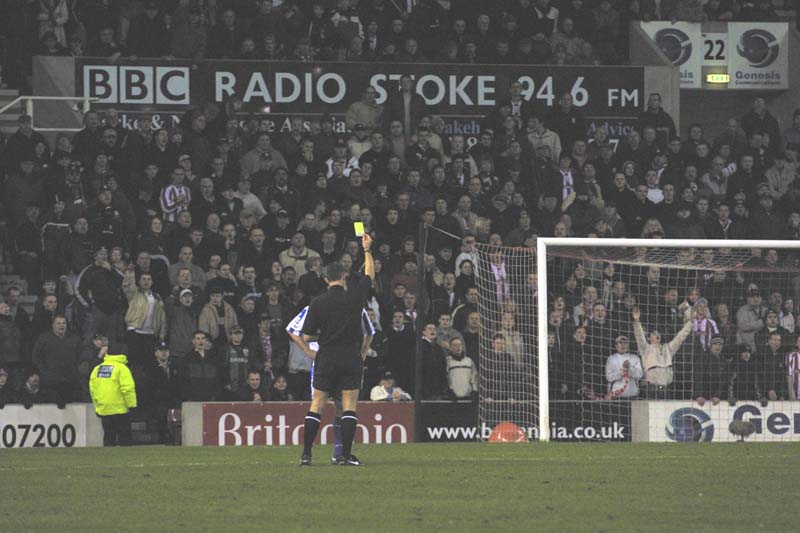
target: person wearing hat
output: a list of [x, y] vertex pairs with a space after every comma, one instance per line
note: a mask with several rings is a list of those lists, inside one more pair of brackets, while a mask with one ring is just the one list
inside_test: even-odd
[[33, 156], [34, 147], [39, 143], [46, 142], [44, 136], [33, 129], [33, 121], [31, 116], [25, 113], [21, 113], [17, 120], [18, 127], [17, 131], [8, 138], [4, 151], [4, 155], [8, 169], [15, 169], [24, 156]]
[[637, 398], [639, 393], [639, 381], [644, 375], [640, 357], [636, 354], [631, 353], [629, 349], [629, 340], [627, 336], [619, 335], [614, 342], [614, 353], [607, 359], [605, 367], [605, 375], [608, 382], [608, 398]]
[[193, 335], [198, 326], [198, 313], [195, 307], [195, 295], [191, 288], [182, 288], [178, 294], [168, 299], [166, 310], [169, 327], [169, 343], [172, 359], [180, 361], [193, 349], [192, 341]]
[[710, 348], [707, 354], [694, 363], [693, 389], [693, 397], [701, 407], [710, 399], [714, 406], [718, 405], [722, 399], [729, 396], [729, 390], [730, 376], [729, 369], [731, 362], [730, 357], [724, 351], [724, 339], [720, 336], [715, 336], [710, 341]]
[[372, 147], [370, 139], [370, 130], [362, 123], [356, 123], [353, 128], [353, 134], [347, 142], [349, 151], [352, 157], [360, 160], [361, 156]]
[[737, 343], [746, 343], [752, 349], [756, 350], [755, 333], [762, 329], [764, 324], [763, 320], [767, 311], [767, 307], [762, 304], [762, 295], [757, 285], [751, 283], [747, 289], [747, 302], [736, 311], [736, 339]]
[[171, 444], [175, 442], [175, 435], [171, 434], [170, 427], [168, 423], [168, 410], [180, 407], [180, 372], [179, 365], [170, 357], [170, 349], [167, 343], [162, 341], [154, 349], [155, 364], [146, 366], [147, 391], [152, 405], [152, 411], [155, 417], [160, 444]]
[[249, 370], [260, 370], [248, 346], [243, 342], [244, 338], [244, 330], [240, 325], [236, 324], [230, 329], [230, 336], [226, 345], [222, 352], [222, 363], [225, 369], [223, 397], [234, 400], [239, 396], [240, 390], [246, 387]]
[[131, 446], [131, 428], [129, 411], [137, 407], [136, 385], [130, 370], [127, 365], [127, 358], [124, 354], [125, 346], [112, 342], [102, 362], [92, 370], [89, 383], [90, 394], [97, 414], [101, 419], [104, 432], [103, 442], [105, 446]]
[[380, 383], [372, 388], [370, 392], [370, 401], [385, 401], [390, 402], [409, 401], [413, 398], [405, 391], [396, 385], [395, 378], [391, 372], [385, 372], [381, 377]]
[[660, 400], [672, 399], [673, 393], [672, 387], [674, 378], [673, 369], [673, 358], [691, 332], [694, 318], [694, 312], [689, 304], [682, 304], [679, 308], [684, 314], [684, 325], [674, 337], [668, 343], [662, 343], [662, 337], [658, 330], [653, 329], [646, 336], [640, 320], [641, 312], [638, 306], [632, 310], [633, 326], [634, 333], [645, 374], [641, 387], [642, 396], [647, 399]]
[[763, 392], [762, 385], [760, 379], [760, 364], [755, 353], [751, 347], [744, 343], [736, 345], [735, 355], [731, 364], [731, 373], [729, 381], [729, 390], [731, 394], [728, 397], [729, 405], [735, 406], [738, 400], [749, 401], [761, 401], [763, 406], [766, 402], [766, 396]]
[[773, 333], [777, 333], [781, 335], [783, 349], [788, 351], [791, 347], [792, 341], [792, 333], [781, 325], [779, 310], [768, 308], [764, 315], [764, 326], [756, 332], [754, 338], [754, 340], [757, 350], [767, 345], [769, 338]]

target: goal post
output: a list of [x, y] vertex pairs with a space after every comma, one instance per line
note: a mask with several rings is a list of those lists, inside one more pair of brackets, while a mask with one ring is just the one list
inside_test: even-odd
[[[596, 425], [629, 416], [637, 399], [694, 401], [735, 402], [733, 386], [744, 387], [737, 379], [738, 349], [749, 343], [759, 362], [771, 329], [767, 327], [767, 314], [774, 312], [786, 323], [780, 343], [781, 371], [786, 371], [785, 359], [796, 346], [793, 308], [784, 309], [783, 301], [794, 300], [796, 290], [800, 290], [800, 243], [794, 241], [564, 238], [539, 237], [535, 248], [516, 248], [478, 244], [475, 249], [475, 275], [480, 295], [478, 305], [481, 320], [480, 367], [482, 372], [479, 411], [484, 427], [508, 421], [525, 430], [530, 438], [545, 442], [558, 437], [551, 434], [551, 424]], [[759, 377], [753, 379], [754, 392], [738, 393], [741, 401], [788, 400], [792, 380], [758, 366]], [[753, 309], [764, 327], [756, 331], [736, 330], [737, 311]], [[656, 343], [662, 338], [667, 360], [656, 362], [649, 350], [651, 335]], [[498, 354], [494, 343], [498, 338], [510, 346], [523, 345], [512, 357]], [[569, 324], [555, 334], [562, 325], [553, 315], [555, 306]], [[721, 333], [717, 324], [723, 305], [726, 311]], [[715, 367], [708, 361], [726, 360]], [[714, 344], [725, 345], [723, 354]], [[621, 355], [614, 347], [626, 347]]]

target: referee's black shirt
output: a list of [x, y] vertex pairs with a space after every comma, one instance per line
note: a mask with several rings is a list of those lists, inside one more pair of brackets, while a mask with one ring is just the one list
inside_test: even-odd
[[320, 348], [320, 353], [342, 354], [344, 356], [358, 354], [363, 338], [363, 331], [361, 321], [363, 307], [369, 294], [372, 280], [367, 276], [363, 276], [354, 287], [346, 291], [342, 286], [333, 286], [312, 301], [309, 307], [302, 331], [305, 335], [319, 335], [318, 340]]

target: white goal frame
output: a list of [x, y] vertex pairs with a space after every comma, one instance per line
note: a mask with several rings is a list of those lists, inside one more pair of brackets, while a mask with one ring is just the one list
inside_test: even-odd
[[789, 240], [715, 240], [693, 239], [664, 239], [586, 238], [539, 237], [536, 244], [537, 276], [538, 289], [537, 300], [538, 313], [537, 322], [537, 337], [539, 412], [539, 441], [546, 442], [550, 440], [548, 355], [547, 336], [548, 331], [547, 312], [548, 307], [547, 262], [547, 246], [582, 248], [634, 248], [638, 247], [657, 248], [706, 248], [763, 249], [767, 248], [784, 249], [800, 249], [800, 242]]

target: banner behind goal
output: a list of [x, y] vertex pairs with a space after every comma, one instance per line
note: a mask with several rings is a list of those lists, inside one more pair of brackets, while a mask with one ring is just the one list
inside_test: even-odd
[[536, 249], [482, 246], [475, 249], [481, 323], [479, 415], [482, 423], [491, 428], [502, 422], [513, 422], [532, 439], [613, 440], [630, 437], [631, 407], [636, 400], [682, 400], [687, 414], [663, 425], [668, 440], [701, 440], [707, 435], [705, 415], [714, 411], [742, 418], [736, 408], [748, 401], [758, 406], [795, 399], [800, 366], [795, 321], [797, 294], [800, 289], [800, 247], [791, 242], [748, 242], [568, 239], [541, 238]]

